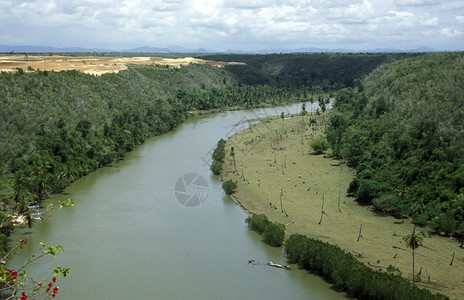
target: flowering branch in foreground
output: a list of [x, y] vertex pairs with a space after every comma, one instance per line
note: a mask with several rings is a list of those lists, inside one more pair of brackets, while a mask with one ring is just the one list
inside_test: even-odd
[[[70, 268], [55, 267], [50, 279], [45, 279], [39, 282], [28, 276], [27, 268], [33, 264], [36, 264], [42, 257], [49, 255], [56, 257], [58, 252], [63, 252], [63, 248], [61, 245], [51, 246], [47, 246], [45, 242], [40, 242], [42, 249], [39, 255], [34, 254], [26, 260], [22, 266], [16, 269], [7, 268], [4, 263], [0, 264], [0, 298], [9, 300], [16, 299], [24, 300], [27, 299], [50, 299], [55, 298], [59, 290], [57, 283], [57, 276], [61, 276], [66, 277], [70, 270]], [[21, 239], [5, 256], [3, 261], [6, 261], [6, 258], [17, 254], [27, 243], [27, 239]], [[69, 198], [68, 201], [59, 201], [59, 208], [70, 206], [74, 206], [74, 201]], [[56, 205], [50, 204], [43, 213], [56, 209]]]

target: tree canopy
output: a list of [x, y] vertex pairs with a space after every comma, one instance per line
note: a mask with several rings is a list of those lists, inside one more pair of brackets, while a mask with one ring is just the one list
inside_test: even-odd
[[438, 53], [414, 57], [384, 65], [375, 70], [355, 87], [343, 89], [337, 93], [326, 134], [335, 155], [346, 160], [349, 165], [356, 168], [357, 174], [350, 186], [349, 190], [362, 204], [372, 204], [378, 210], [398, 216], [411, 215], [415, 223], [421, 225], [429, 224], [434, 229], [441, 234], [464, 236], [464, 70], [463, 65], [464, 53]]

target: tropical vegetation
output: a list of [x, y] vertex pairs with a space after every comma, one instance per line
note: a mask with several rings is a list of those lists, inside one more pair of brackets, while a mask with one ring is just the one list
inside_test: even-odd
[[282, 245], [285, 239], [285, 226], [282, 224], [276, 222], [272, 222], [268, 220], [267, 216], [263, 214], [253, 214], [248, 217], [245, 221], [248, 225], [250, 229], [255, 231], [262, 235], [264, 239], [264, 242], [274, 247], [278, 247]]
[[355, 196], [361, 204], [372, 205], [378, 211], [394, 215], [400, 218], [411, 216], [414, 223], [422, 226], [430, 225], [431, 229], [443, 235], [464, 237], [464, 53], [438, 53], [410, 58], [381, 66], [351, 88], [345, 88], [337, 93], [326, 134], [334, 155], [343, 159], [351, 166], [356, 168], [356, 176], [350, 185], [348, 192]]
[[[332, 283], [336, 289], [346, 292], [348, 296], [360, 299], [422, 299], [449, 299], [445, 296], [440, 294], [432, 294], [428, 289], [421, 289], [392, 272], [387, 272], [377, 271], [372, 269], [358, 260], [349, 253], [344, 251], [337, 246], [329, 244], [319, 240], [310, 238], [300, 234], [293, 234], [285, 241], [285, 249], [289, 263], [297, 263], [304, 268], [321, 275], [328, 281]], [[389, 269], [394, 270], [394, 266]]]
[[220, 139], [218, 142], [216, 147], [213, 152], [212, 157], [212, 162], [210, 168], [214, 175], [220, 175], [222, 171], [223, 167], [223, 163], [225, 156], [225, 145], [226, 141], [224, 139]]

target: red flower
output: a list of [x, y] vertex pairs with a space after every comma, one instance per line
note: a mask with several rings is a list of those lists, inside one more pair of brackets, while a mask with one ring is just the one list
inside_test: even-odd
[[22, 248], [23, 250], [23, 245], [27, 244], [27, 239], [24, 239], [20, 240], [20, 246], [19, 244], [21, 250]]
[[13, 269], [9, 269], [9, 273], [10, 272], [12, 278], [15, 279], [18, 277], [18, 273]]
[[55, 287], [52, 292], [51, 294], [52, 298], [54, 298], [58, 292], [59, 287]]
[[53, 277], [52, 280], [52, 282], [56, 282], [56, 277]]
[[52, 286], [52, 285], [51, 281], [48, 285], [48, 289], [47, 287], [46, 292], [47, 294], [50, 290]]
[[28, 297], [25, 292], [22, 292], [21, 296], [22, 295], [20, 298], [20, 300], [24, 300], [28, 299]]

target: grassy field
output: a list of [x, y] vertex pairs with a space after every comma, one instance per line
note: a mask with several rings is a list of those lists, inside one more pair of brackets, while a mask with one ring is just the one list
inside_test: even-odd
[[[355, 172], [339, 161], [324, 155], [314, 155], [309, 144], [312, 139], [322, 134], [328, 115], [322, 114], [314, 117], [318, 125], [310, 126], [311, 115], [283, 119], [279, 117], [264, 119], [258, 124], [231, 137], [227, 142], [225, 166], [222, 176], [223, 180], [231, 179], [238, 182], [238, 189], [234, 196], [237, 202], [250, 212], [266, 214], [270, 220], [286, 224], [287, 234], [299, 233], [337, 245], [346, 251], [350, 251], [363, 262], [376, 269], [386, 270], [389, 264], [401, 270], [403, 277], [412, 280], [412, 252], [402, 241], [402, 237], [412, 232], [413, 225], [407, 218], [403, 223], [398, 219], [377, 214], [369, 207], [358, 205], [354, 199], [346, 196], [346, 191]], [[420, 272], [421, 281], [418, 285], [429, 289], [433, 292], [440, 292], [454, 299], [464, 299], [464, 251], [456, 241], [443, 237], [425, 235], [424, 246], [416, 249], [416, 273]], [[234, 147], [235, 160], [229, 155], [231, 147]], [[454, 263], [450, 265], [454, 251]], [[418, 228], [426, 232], [428, 228]]]

